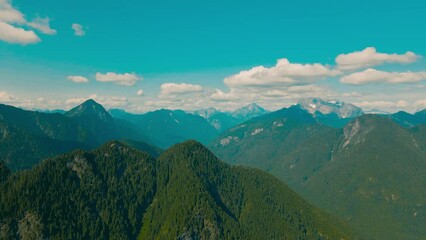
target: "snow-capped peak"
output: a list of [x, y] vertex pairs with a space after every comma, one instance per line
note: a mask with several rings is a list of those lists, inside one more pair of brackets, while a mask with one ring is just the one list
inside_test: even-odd
[[309, 99], [300, 100], [298, 103], [299, 106], [314, 115], [320, 113], [325, 115], [334, 113], [340, 118], [351, 118], [360, 116], [364, 113], [360, 108], [352, 104], [337, 100], [333, 99], [334, 100], [325, 100], [318, 98], [307, 98]]

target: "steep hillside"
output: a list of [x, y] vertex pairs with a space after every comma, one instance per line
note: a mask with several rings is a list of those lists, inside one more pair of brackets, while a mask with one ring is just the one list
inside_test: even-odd
[[121, 139], [126, 139], [142, 147], [140, 142], [142, 141], [147, 143], [144, 150], [150, 148], [154, 150], [149, 153], [157, 151], [141, 131], [129, 122], [123, 120], [113, 119], [105, 110], [102, 106], [92, 100], [89, 100], [64, 114], [54, 113], [50, 114], [24, 110], [10, 106], [4, 105], [0, 105], [0, 160], [4, 160], [10, 169], [14, 170], [28, 169], [36, 164], [42, 159], [73, 150], [74, 149], [86, 149], [96, 147], [108, 140]]
[[45, 136], [54, 139], [68, 141], [75, 141], [84, 143], [89, 145], [96, 139], [93, 135], [81, 126], [62, 114], [57, 113], [51, 114], [32, 111], [28, 111], [6, 105], [0, 104], [0, 121], [7, 125], [21, 129], [29, 133], [40, 136]]
[[9, 236], [5, 239], [26, 239], [44, 238], [55, 239], [135, 239], [139, 231], [142, 217], [153, 198], [155, 191], [155, 160], [143, 153], [119, 143], [111, 142], [91, 152], [78, 151], [47, 160], [32, 170], [12, 175], [7, 180], [0, 184], [0, 204], [1, 234]]
[[[354, 227], [364, 232], [367, 237], [374, 239], [417, 239], [426, 235], [423, 227], [426, 223], [424, 216], [426, 192], [418, 189], [426, 189], [426, 171], [425, 132], [421, 125], [415, 129], [405, 129], [385, 117], [370, 115], [364, 115], [352, 121], [343, 129], [335, 129], [312, 123], [298, 126], [294, 123], [286, 128], [285, 122], [278, 132], [272, 122], [282, 121], [281, 117], [259, 122], [247, 122], [230, 130], [214, 141], [210, 147], [220, 158], [232, 163], [257, 167], [268, 171], [283, 180], [304, 197], [319, 206], [348, 220]], [[245, 133], [245, 137], [234, 138], [239, 129]], [[254, 136], [249, 134], [254, 129], [264, 129]]]
[[29, 132], [9, 125], [4, 123], [0, 122], [0, 161], [3, 160], [11, 170], [15, 171], [17, 170], [30, 168], [38, 163], [42, 159], [55, 156], [55, 155], [76, 149], [84, 149], [88, 147], [81, 143], [73, 141], [66, 141], [54, 139], [44, 136], [36, 135]]
[[0, 171], [6, 174], [0, 181], [0, 235], [10, 239], [24, 238], [75, 239], [133, 239], [137, 237], [141, 239], [314, 239], [349, 239], [354, 238], [344, 224], [311, 206], [281, 182], [273, 177], [258, 170], [230, 166], [220, 161], [198, 142], [190, 141], [173, 147], [164, 153], [156, 160], [141, 152], [119, 142], [110, 142], [91, 152], [78, 151], [47, 160], [32, 170], [10, 175], [4, 165], [0, 165]]

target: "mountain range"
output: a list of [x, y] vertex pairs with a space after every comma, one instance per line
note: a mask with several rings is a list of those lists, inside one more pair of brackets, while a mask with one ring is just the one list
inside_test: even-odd
[[250, 105], [243, 107], [231, 112], [226, 112], [220, 111], [214, 108], [203, 109], [192, 112], [193, 114], [198, 115], [204, 118], [220, 133], [238, 124], [253, 118], [264, 115], [269, 112], [268, 111], [254, 103], [250, 104]]
[[[14, 170], [27, 169], [32, 167], [42, 159], [66, 152], [76, 148], [89, 149], [96, 147], [109, 140], [124, 140], [139, 146], [143, 143], [151, 146], [150, 149], [158, 148], [165, 149], [177, 143], [192, 139], [207, 144], [219, 135], [219, 130], [205, 118], [193, 113], [189, 113], [179, 110], [169, 110], [163, 109], [143, 114], [131, 114], [119, 109], [113, 109], [106, 112], [105, 107], [90, 99], [70, 110], [62, 112], [58, 110], [51, 113], [24, 110], [6, 105], [0, 105], [0, 130], [2, 134], [0, 149], [0, 153], [10, 169]], [[256, 105], [252, 104], [230, 114], [215, 112], [214, 117], [223, 115], [226, 128], [229, 128], [248, 118], [257, 116], [267, 112]]]
[[281, 179], [310, 202], [346, 220], [356, 229], [364, 233], [366, 239], [420, 239], [425, 236], [426, 192], [419, 189], [426, 189], [426, 155], [425, 146], [426, 126], [422, 125], [412, 128], [407, 128], [399, 125], [388, 116], [371, 115], [367, 114], [352, 119], [342, 128], [331, 127], [324, 124], [299, 104], [248, 121], [225, 132], [210, 145], [210, 149], [220, 158], [233, 164], [250, 166], [265, 170]]
[[[223, 112], [212, 108], [191, 112], [163, 109], [142, 114], [132, 114], [120, 109], [107, 110], [91, 99], [68, 111], [50, 113], [24, 110], [0, 104], [0, 163], [1, 198], [0, 234], [16, 234], [23, 222], [29, 227], [41, 228], [40, 234], [54, 238], [138, 238], [218, 239], [229, 238], [281, 238], [285, 231], [290, 239], [421, 239], [425, 237], [426, 213], [426, 170], [426, 110], [411, 114], [407, 112], [367, 114], [354, 105], [336, 100], [310, 98], [290, 107], [271, 112], [253, 104], [233, 112]], [[235, 166], [225, 165], [200, 144], [189, 139], [194, 139], [209, 147], [218, 157]], [[47, 192], [56, 198], [43, 199]], [[259, 170], [268, 172], [277, 177], [280, 181]], [[69, 185], [68, 189], [60, 189], [61, 184]], [[76, 208], [75, 213], [68, 214], [71, 207]], [[23, 201], [14, 207], [20, 196]], [[331, 216], [316, 208], [320, 208], [336, 217]], [[346, 221], [352, 230], [347, 230]], [[254, 170], [243, 166], [261, 169]], [[298, 194], [310, 203], [305, 202]]]

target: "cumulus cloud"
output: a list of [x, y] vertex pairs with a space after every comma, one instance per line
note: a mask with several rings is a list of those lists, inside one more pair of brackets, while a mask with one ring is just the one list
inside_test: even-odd
[[421, 110], [426, 108], [426, 99], [420, 99], [422, 100], [417, 100], [414, 105], [416, 106], [418, 110]]
[[380, 53], [373, 47], [368, 47], [361, 51], [358, 51], [346, 54], [341, 54], [337, 56], [335, 60], [337, 64], [337, 68], [341, 70], [353, 70], [381, 65], [385, 63], [401, 63], [405, 64], [415, 62], [420, 56], [414, 53], [409, 51], [403, 54], [395, 54]]
[[214, 101], [219, 101], [217, 102], [224, 101], [228, 101], [235, 100], [235, 98], [232, 93], [226, 93], [219, 89], [215, 89], [215, 92], [210, 95], [210, 99]]
[[364, 109], [395, 109], [404, 108], [410, 105], [409, 104], [408, 102], [404, 100], [400, 100], [395, 102], [391, 101], [384, 101], [378, 100], [380, 101], [366, 101], [356, 102], [354, 103], [355, 105]]
[[18, 99], [17, 98], [5, 91], [0, 91], [0, 102], [5, 103], [9, 103], [14, 102]]
[[45, 34], [50, 35], [54, 35], [56, 34], [56, 30], [51, 28], [50, 25], [50, 18], [46, 17], [45, 18], [37, 17], [32, 20], [32, 21], [28, 23], [28, 27], [29, 26]]
[[363, 85], [375, 83], [389, 83], [393, 84], [404, 83], [414, 83], [426, 80], [426, 72], [389, 72], [381, 71], [373, 69], [366, 69], [365, 71], [353, 73], [349, 75], [342, 77], [340, 80], [341, 83], [353, 85]]
[[85, 83], [89, 82], [87, 78], [82, 76], [68, 76], [67, 79], [73, 82], [78, 83]]
[[50, 18], [46, 17], [47, 18], [36, 17], [33, 21], [28, 23], [28, 27], [29, 26], [45, 34], [50, 35], [54, 35], [58, 32], [56, 30], [51, 28], [50, 25]]
[[129, 73], [119, 74], [112, 72], [108, 72], [104, 74], [98, 72], [95, 77], [97, 81], [102, 82], [110, 82], [118, 85], [129, 86], [134, 86], [137, 82], [142, 80], [142, 77], [140, 77], [133, 73]]
[[87, 33], [84, 30], [82, 25], [75, 23], [73, 23], [71, 27], [74, 31], [74, 35], [76, 36], [80, 36], [80, 37], [85, 35]]
[[129, 101], [126, 97], [118, 96], [100, 96], [96, 94], [92, 94], [86, 97], [79, 97], [67, 99], [65, 102], [66, 108], [70, 108], [75, 107], [75, 106], [80, 104], [89, 99], [92, 99], [104, 106], [106, 108], [120, 108], [125, 107], [129, 105]]
[[198, 85], [189, 84], [185, 83], [163, 83], [160, 88], [161, 90], [160, 95], [163, 96], [181, 94], [192, 93], [196, 92], [200, 92], [203, 90], [202, 86]]
[[57, 108], [61, 106], [62, 102], [57, 100], [47, 100], [41, 97], [38, 97], [34, 99], [25, 98], [21, 98], [9, 93], [4, 91], [0, 91], [0, 103], [2, 103], [10, 105], [27, 109], [53, 109]]
[[364, 95], [360, 93], [355, 91], [351, 91], [353, 92], [346, 92], [342, 94], [342, 97], [349, 97], [356, 98], [361, 97]]
[[18, 27], [16, 27], [7, 23], [3, 22], [0, 21], [0, 40], [4, 41], [8, 43], [13, 43], [25, 45], [30, 44], [37, 43], [41, 41], [41, 39], [36, 35], [34, 31], [28, 30]]
[[50, 26], [50, 20], [48, 17], [44, 18], [36, 17], [33, 21], [29, 22], [26, 20], [24, 14], [12, 6], [11, 1], [7, 0], [0, 0], [0, 40], [8, 43], [25, 45], [37, 43], [41, 41], [40, 37], [33, 31], [24, 28], [32, 28], [37, 30], [44, 34], [52, 35], [56, 34], [56, 30], [52, 29]]
[[0, 0], [0, 21], [10, 23], [17, 23], [22, 24], [26, 22], [26, 21], [23, 14], [12, 6], [10, 2], [7, 0]]
[[144, 92], [143, 89], [141, 89], [137, 91], [137, 96], [143, 96]]
[[268, 87], [280, 85], [285, 85], [289, 86], [294, 85], [301, 85], [314, 82], [316, 80], [326, 77], [332, 77], [340, 74], [340, 71], [334, 70], [327, 66], [318, 63], [310, 64], [291, 63], [289, 60], [284, 58], [285, 59], [279, 59], [274, 67], [269, 68], [262, 66], [258, 66], [253, 68], [225, 78], [224, 83], [230, 87], [245, 87], [243, 86], [251, 87], [255, 86], [260, 87]]
[[278, 59], [275, 66], [271, 67], [258, 66], [231, 76], [224, 78], [224, 84], [230, 89], [227, 91], [216, 89], [209, 95], [210, 100], [222, 106], [230, 107], [235, 106], [240, 107], [252, 102], [255, 102], [271, 109], [277, 109], [291, 104], [297, 102], [298, 98], [303, 98], [307, 96], [323, 97], [336, 95], [326, 87], [315, 85], [319, 80], [340, 75], [343, 73], [329, 66], [317, 63], [306, 64], [298, 63], [291, 63], [287, 58]]

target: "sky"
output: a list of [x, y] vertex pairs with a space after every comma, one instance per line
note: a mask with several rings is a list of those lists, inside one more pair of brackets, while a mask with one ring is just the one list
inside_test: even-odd
[[197, 1], [193, 0], [177, 1], [166, 0], [162, 1], [131, 0], [125, 1], [64, 0], [58, 1], [0, 0], [0, 102], [28, 109], [69, 109], [92, 97], [107, 108], [121, 108], [131, 112], [140, 113], [162, 108], [192, 110], [213, 107], [223, 110], [232, 110], [254, 102], [270, 110], [287, 107], [305, 98], [316, 97], [341, 100], [352, 103], [366, 110], [377, 109], [390, 112], [402, 110], [413, 112], [426, 108], [426, 1], [417, 0], [395, 1], [368, 0], [312, 1], [267, 1], [233, 0]]

